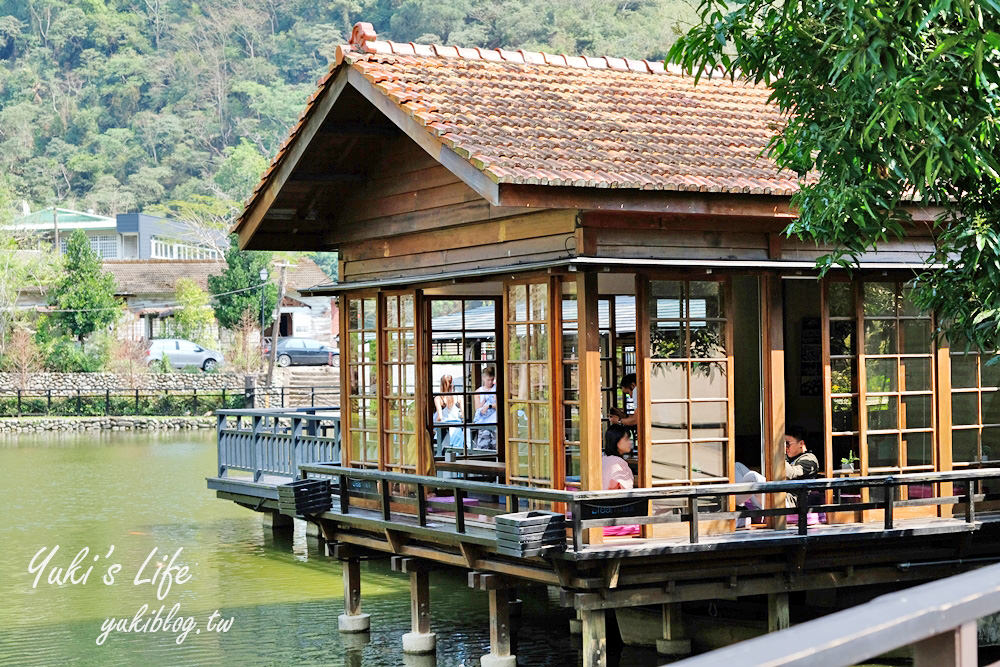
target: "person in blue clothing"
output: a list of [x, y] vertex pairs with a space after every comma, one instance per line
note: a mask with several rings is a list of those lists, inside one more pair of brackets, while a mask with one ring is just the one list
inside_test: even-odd
[[482, 384], [474, 391], [474, 411], [473, 424], [490, 425], [478, 429], [475, 448], [496, 451], [497, 445], [496, 425], [497, 421], [497, 401], [495, 385], [495, 369], [492, 365], [483, 369], [482, 378]]

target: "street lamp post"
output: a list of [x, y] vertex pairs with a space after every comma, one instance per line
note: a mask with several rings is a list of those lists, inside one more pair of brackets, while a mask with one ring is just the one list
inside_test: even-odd
[[261, 297], [260, 320], [260, 346], [261, 352], [263, 352], [264, 346], [265, 309], [266, 282], [268, 277], [268, 272], [266, 268], [260, 268], [259, 277], [261, 281]]

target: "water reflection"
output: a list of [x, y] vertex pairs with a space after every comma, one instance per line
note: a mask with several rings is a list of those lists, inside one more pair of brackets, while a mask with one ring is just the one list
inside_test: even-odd
[[[439, 633], [437, 658], [402, 656], [401, 637], [410, 626], [408, 579], [390, 572], [386, 561], [363, 562], [363, 610], [372, 615], [372, 633], [360, 637], [339, 634], [335, 618], [343, 610], [340, 564], [323, 556], [320, 540], [306, 535], [306, 524], [297, 521], [291, 536], [274, 535], [254, 512], [219, 499], [205, 487], [204, 477], [213, 473], [216, 453], [212, 433], [196, 434], [130, 434], [0, 438], [0, 460], [7, 511], [0, 532], [0, 594], [0, 663], [21, 665], [84, 664], [119, 665], [265, 665], [312, 664], [384, 667], [404, 665], [473, 666], [489, 651], [487, 595], [468, 589], [462, 572], [435, 571], [431, 579], [432, 631]], [[520, 665], [579, 664], [579, 639], [568, 636], [568, 611], [559, 608], [542, 587], [522, 591], [524, 605], [516, 642]], [[97, 569], [87, 585], [32, 587], [26, 566], [39, 547], [60, 544], [58, 558], [64, 566], [82, 546], [98, 550], [113, 545], [124, 576], [114, 586], [101, 585]], [[107, 617], [132, 617], [142, 604], [179, 605], [183, 615], [197, 617], [201, 630], [178, 645], [173, 633], [111, 633], [102, 647], [94, 643]], [[192, 581], [174, 586], [161, 604], [147, 587], [131, 585], [131, 577], [152, 548], [171, 553], [182, 547], [181, 559], [192, 568]], [[654, 651], [625, 648], [620, 665], [658, 665]], [[203, 620], [215, 611], [235, 621], [227, 633], [205, 632]]]

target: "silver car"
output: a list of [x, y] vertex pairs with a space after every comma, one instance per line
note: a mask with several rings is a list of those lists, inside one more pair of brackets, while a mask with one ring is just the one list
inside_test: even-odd
[[182, 339], [157, 339], [151, 341], [147, 351], [147, 363], [151, 364], [159, 361], [166, 355], [171, 366], [177, 369], [194, 366], [206, 371], [211, 371], [224, 362], [223, 356], [220, 352], [204, 348], [193, 342]]

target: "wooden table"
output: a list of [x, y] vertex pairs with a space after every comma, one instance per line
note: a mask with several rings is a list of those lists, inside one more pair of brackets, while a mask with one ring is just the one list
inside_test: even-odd
[[439, 471], [455, 472], [468, 474], [472, 474], [497, 478], [502, 478], [505, 473], [505, 465], [503, 462], [469, 459], [471, 460], [443, 461], [439, 461], [435, 463], [435, 467]]

